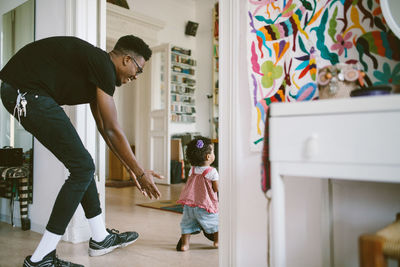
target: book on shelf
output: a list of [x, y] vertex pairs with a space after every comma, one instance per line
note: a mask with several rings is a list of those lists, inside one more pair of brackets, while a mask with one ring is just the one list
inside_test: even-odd
[[174, 102], [181, 102], [187, 104], [195, 104], [195, 101], [193, 97], [184, 95], [177, 94], [173, 94], [172, 96], [171, 94], [171, 101]]
[[185, 68], [180, 66], [174, 65], [173, 64], [172, 69], [174, 72], [186, 74], [193, 75], [195, 74], [195, 70], [191, 68]]
[[177, 46], [173, 46], [171, 49], [171, 51], [186, 55], [190, 56], [191, 54], [191, 50], [189, 49], [185, 49]]
[[171, 105], [171, 112], [176, 113], [180, 113], [191, 114], [195, 113], [195, 107], [186, 105], [178, 104], [179, 103], [174, 103], [172, 104]]
[[194, 86], [196, 82], [195, 80], [190, 78], [184, 77], [183, 77], [175, 74], [174, 73], [171, 77], [172, 82], [182, 83], [187, 85], [190, 86]]
[[189, 115], [173, 114], [171, 116], [171, 121], [178, 122], [190, 123], [194, 123], [195, 121], [195, 116]]
[[192, 66], [196, 66], [196, 60], [189, 58], [186, 57], [181, 55], [175, 54], [171, 54], [171, 60], [173, 64], [178, 64], [176, 63], [183, 64]]
[[183, 85], [172, 83], [171, 86], [171, 93], [180, 94], [194, 94], [195, 88], [187, 86], [188, 85]]

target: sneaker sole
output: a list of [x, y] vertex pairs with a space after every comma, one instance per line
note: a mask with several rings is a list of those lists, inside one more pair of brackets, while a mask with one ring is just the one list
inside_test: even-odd
[[94, 257], [104, 255], [109, 253], [118, 248], [122, 248], [127, 246], [133, 243], [138, 240], [138, 238], [134, 240], [123, 244], [114, 246], [104, 249], [99, 249], [101, 250], [95, 249], [93, 249], [89, 248], [88, 250], [89, 256]]

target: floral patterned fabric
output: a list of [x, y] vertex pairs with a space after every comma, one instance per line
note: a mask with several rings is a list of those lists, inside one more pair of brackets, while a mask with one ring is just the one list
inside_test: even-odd
[[261, 151], [264, 137], [264, 127], [267, 119], [266, 112], [272, 102], [280, 102], [309, 101], [319, 99], [319, 93], [317, 85], [317, 72], [325, 66], [343, 63], [355, 65], [358, 70], [364, 72], [373, 85], [392, 84], [400, 84], [400, 41], [390, 30], [387, 26], [380, 7], [379, 0], [260, 0], [247, 0], [247, 30], [249, 85], [252, 106], [250, 144], [252, 150]]

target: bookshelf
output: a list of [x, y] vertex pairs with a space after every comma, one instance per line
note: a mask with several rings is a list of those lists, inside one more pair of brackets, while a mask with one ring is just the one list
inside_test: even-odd
[[195, 74], [196, 61], [191, 56], [191, 50], [172, 45], [171, 50], [171, 80], [170, 84], [171, 106], [171, 122], [184, 123], [195, 123], [195, 116], [196, 112], [195, 105], [195, 98], [194, 96], [196, 83]]

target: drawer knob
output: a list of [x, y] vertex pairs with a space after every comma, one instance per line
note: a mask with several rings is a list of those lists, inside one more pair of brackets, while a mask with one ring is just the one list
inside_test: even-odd
[[316, 134], [312, 134], [311, 136], [306, 139], [304, 149], [304, 156], [306, 159], [310, 159], [316, 156], [317, 156], [319, 148], [318, 143], [318, 135]]

